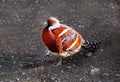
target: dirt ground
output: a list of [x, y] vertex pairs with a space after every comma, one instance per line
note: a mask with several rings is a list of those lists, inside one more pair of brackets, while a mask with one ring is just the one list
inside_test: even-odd
[[[1, 0], [0, 3], [0, 82], [120, 82], [120, 0]], [[47, 51], [48, 51], [41, 39], [41, 32], [44, 27], [43, 23], [51, 16], [56, 16], [60, 21], [60, 22], [70, 26], [76, 30], [82, 35], [84, 39], [91, 40], [98, 40], [103, 37], [104, 39], [100, 47], [91, 57], [87, 57], [82, 54], [78, 53], [76, 55], [64, 59], [62, 67], [55, 67], [55, 65], [59, 59], [52, 56], [46, 56]], [[98, 74], [92, 75], [91, 72], [94, 68], [98, 68], [100, 73]]]

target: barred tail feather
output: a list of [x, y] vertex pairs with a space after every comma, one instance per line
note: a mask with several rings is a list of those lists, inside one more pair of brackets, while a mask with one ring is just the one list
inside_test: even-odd
[[97, 48], [98, 50], [100, 43], [104, 40], [102, 39], [98, 40], [100, 41], [93, 40], [95, 41], [89, 41], [87, 40], [83, 43], [82, 48], [86, 49], [88, 53], [89, 52], [95, 52], [96, 50]]

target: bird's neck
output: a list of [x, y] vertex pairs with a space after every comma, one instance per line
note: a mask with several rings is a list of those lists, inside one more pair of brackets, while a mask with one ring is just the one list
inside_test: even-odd
[[53, 25], [52, 26], [48, 24], [46, 27], [48, 30], [53, 30], [60, 27], [60, 23], [58, 22]]

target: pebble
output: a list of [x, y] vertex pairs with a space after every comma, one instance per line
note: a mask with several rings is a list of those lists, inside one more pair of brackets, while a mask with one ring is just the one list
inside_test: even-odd
[[66, 68], [71, 69], [72, 67], [71, 66], [67, 66]]
[[57, 76], [59, 75], [55, 74], [53, 75]]
[[21, 79], [17, 78], [15, 79], [18, 81]]
[[27, 81], [31, 79], [29, 78], [28, 76]]
[[59, 77], [56, 81], [55, 79], [55, 82], [61, 82], [60, 78]]
[[64, 73], [63, 69], [61, 72], [62, 73]]
[[120, 77], [120, 74], [116, 74], [116, 76]]
[[74, 67], [77, 65], [73, 64], [73, 68]]
[[2, 72], [1, 75], [6, 74]]
[[25, 72], [23, 72], [22, 75], [25, 75]]
[[82, 77], [78, 79], [81, 81], [84, 79]]
[[34, 1], [37, 3], [40, 1], [38, 0]]
[[96, 76], [100, 74], [100, 68], [93, 68], [90, 73], [91, 76]]
[[5, 2], [5, 0], [2, 0], [2, 2]]
[[107, 73], [103, 73], [104, 76], [109, 76], [109, 74]]
[[89, 57], [93, 55], [90, 51], [89, 53], [85, 54], [85, 55]]
[[55, 78], [53, 77], [50, 79], [55, 80]]
[[98, 82], [102, 82], [100, 79]]
[[13, 61], [13, 64], [16, 64], [16, 61]]
[[103, 52], [103, 49], [101, 49], [101, 52]]

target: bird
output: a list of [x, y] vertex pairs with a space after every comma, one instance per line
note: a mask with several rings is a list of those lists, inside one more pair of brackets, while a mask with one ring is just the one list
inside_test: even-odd
[[42, 39], [44, 43], [47, 47], [50, 53], [54, 56], [60, 58], [59, 62], [55, 65], [60, 66], [62, 65], [62, 59], [73, 55], [76, 54], [76, 53], [81, 51], [81, 48], [83, 48], [88, 52], [95, 52], [97, 48], [98, 50], [99, 46], [100, 42], [101, 44], [101, 39], [100, 41], [96, 41], [92, 40], [93, 41], [85, 40], [82, 36], [82, 35], [72, 28], [64, 24], [61, 24], [59, 20], [55, 17], [49, 17], [46, 22], [47, 25], [43, 28], [42, 33]]

